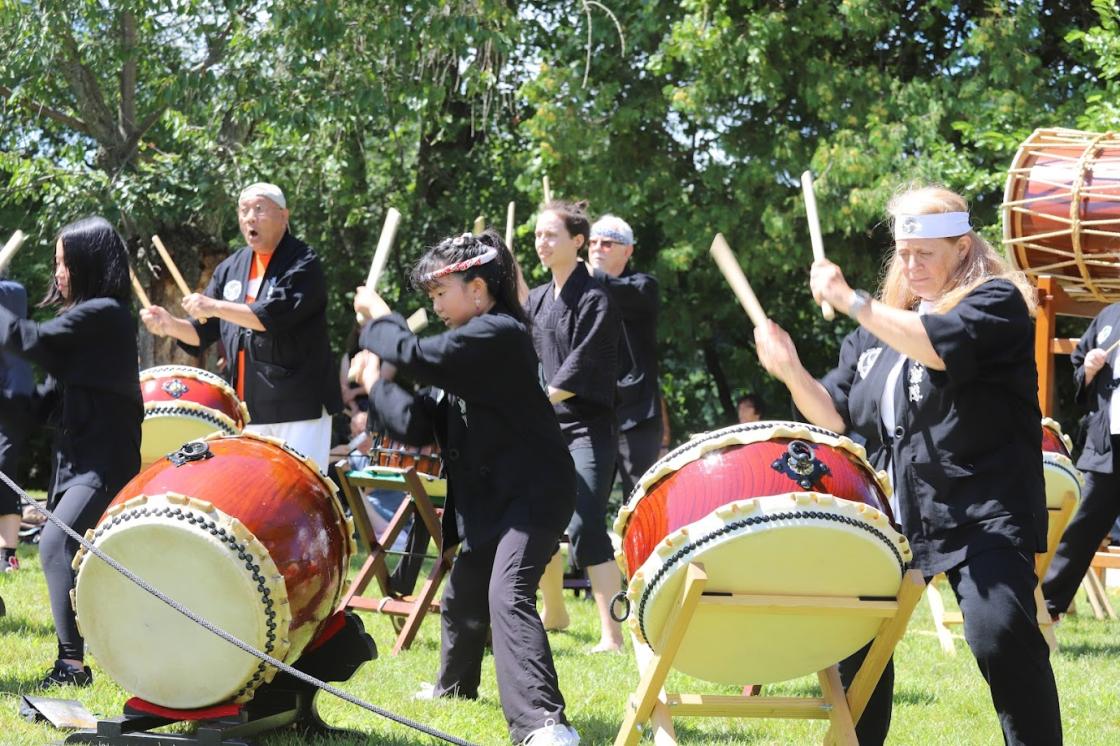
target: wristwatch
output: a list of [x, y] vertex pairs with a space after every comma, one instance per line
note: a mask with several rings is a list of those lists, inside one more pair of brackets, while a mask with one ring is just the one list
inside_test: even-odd
[[862, 310], [869, 304], [872, 299], [870, 295], [867, 291], [860, 289], [854, 289], [851, 296], [847, 313], [849, 317], [858, 322], [858, 318]]

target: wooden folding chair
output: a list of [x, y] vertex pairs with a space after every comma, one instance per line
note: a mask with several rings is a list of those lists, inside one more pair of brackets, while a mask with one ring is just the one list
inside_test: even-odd
[[[657, 745], [677, 743], [672, 721], [674, 717], [806, 718], [830, 720], [830, 727], [825, 737], [825, 744], [857, 744], [854, 728], [907, 626], [911, 614], [921, 595], [924, 583], [921, 574], [914, 569], [905, 574], [896, 600], [865, 600], [855, 597], [742, 594], [704, 595], [704, 589], [708, 579], [701, 563], [690, 563], [681, 594], [660, 636], [657, 652], [639, 647], [640, 684], [628, 703], [626, 715], [614, 742], [615, 746], [633, 746], [639, 742], [641, 726], [649, 722]], [[845, 695], [836, 663], [818, 672], [822, 697], [785, 697], [665, 693], [662, 687], [687, 631], [690, 620], [701, 605], [732, 607], [742, 614], [813, 615], [827, 617], [854, 615], [878, 617], [883, 620], [862, 665]]]
[[[441, 524], [442, 500], [446, 495], [446, 480], [419, 473], [413, 468], [374, 467], [358, 471], [349, 470], [347, 461], [342, 460], [336, 466], [342, 492], [350, 507], [361, 544], [368, 550], [369, 554], [342, 598], [340, 609], [358, 609], [391, 615], [399, 634], [392, 649], [393, 656], [410, 646], [428, 612], [440, 613], [435, 596], [452, 563], [458, 545], [444, 546]], [[437, 549], [433, 564], [418, 593], [395, 593], [391, 587], [387, 557], [395, 552], [390, 549], [413, 516], [417, 518], [412, 531], [427, 531]], [[378, 537], [372, 525], [369, 506], [362, 492], [363, 488], [375, 488], [405, 491], [405, 497], [384, 531]], [[361, 595], [375, 579], [380, 593], [378, 598]], [[423, 552], [425, 548], [416, 546], [414, 542], [411, 550]], [[416, 560], [416, 556], [405, 556], [401, 561]]]

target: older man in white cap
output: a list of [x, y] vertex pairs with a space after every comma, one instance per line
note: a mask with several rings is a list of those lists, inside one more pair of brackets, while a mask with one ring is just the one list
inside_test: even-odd
[[589, 262], [592, 274], [608, 288], [613, 302], [621, 313], [623, 325], [618, 358], [619, 362], [618, 396], [616, 411], [620, 431], [617, 466], [624, 493], [629, 495], [641, 476], [657, 459], [663, 436], [660, 407], [656, 331], [659, 306], [658, 283], [651, 275], [634, 271], [627, 266], [634, 249], [633, 230], [622, 218], [607, 214], [598, 219], [591, 228], [589, 246]]
[[151, 333], [176, 338], [183, 349], [197, 355], [220, 338], [228, 365], [226, 371], [240, 398], [246, 403], [252, 422], [247, 431], [281, 438], [303, 454], [313, 459], [321, 470], [327, 469], [331, 429], [330, 415], [342, 407], [329, 345], [326, 318], [326, 285], [320, 261], [312, 249], [291, 234], [285, 196], [278, 186], [267, 183], [255, 183], [242, 190], [238, 203], [239, 226], [247, 245], [223, 261], [216, 269], [204, 293], [189, 294], [181, 303], [191, 319], [177, 319], [158, 305], [141, 312], [141, 318]]

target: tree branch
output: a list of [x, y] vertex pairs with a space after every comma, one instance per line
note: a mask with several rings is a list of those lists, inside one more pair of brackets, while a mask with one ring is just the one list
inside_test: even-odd
[[60, 61], [61, 72], [69, 84], [76, 99], [77, 109], [84, 117], [88, 125], [88, 131], [102, 146], [111, 149], [119, 144], [120, 138], [111, 112], [105, 103], [104, 98], [94, 75], [81, 61], [78, 45], [67, 25], [55, 23], [53, 30], [59, 37], [67, 59]]
[[[90, 127], [83, 121], [36, 101], [19, 98], [14, 103], [32, 113], [41, 115], [57, 123], [83, 134], [93, 136]], [[8, 87], [0, 85], [0, 98], [10, 102], [14, 92]]]
[[129, 139], [135, 131], [136, 108], [135, 101], [137, 77], [136, 48], [136, 18], [130, 11], [122, 11], [120, 18], [120, 34], [121, 50], [124, 61], [119, 74], [119, 84], [118, 129], [122, 139]]

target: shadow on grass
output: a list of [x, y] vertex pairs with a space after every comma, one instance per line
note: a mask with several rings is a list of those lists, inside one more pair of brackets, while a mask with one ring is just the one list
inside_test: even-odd
[[55, 632], [53, 624], [45, 623], [39, 620], [33, 620], [19, 614], [13, 614], [13, 609], [9, 606], [7, 615], [0, 618], [0, 634], [18, 634], [22, 636], [45, 636], [53, 639]]
[[1115, 656], [1120, 655], [1120, 643], [1105, 643], [1081, 642], [1070, 644], [1061, 641], [1057, 652], [1059, 656], [1071, 658]]

